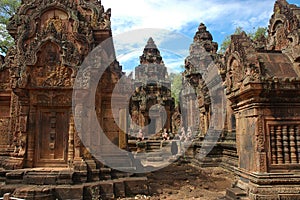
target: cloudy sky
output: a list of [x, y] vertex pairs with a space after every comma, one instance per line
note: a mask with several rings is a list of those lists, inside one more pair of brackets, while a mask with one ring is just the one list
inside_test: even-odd
[[[112, 27], [118, 59], [123, 66], [124, 71], [129, 72], [139, 63], [139, 56], [141, 55], [147, 39], [152, 36], [160, 50], [166, 65], [169, 71], [180, 71], [179, 66], [183, 64], [185, 56], [187, 56], [189, 46], [200, 22], [205, 23], [208, 29], [212, 34], [215, 41], [221, 44], [225, 36], [233, 33], [236, 27], [240, 26], [249, 32], [254, 31], [255, 27], [263, 26], [264, 27], [268, 26], [269, 20], [272, 13], [275, 0], [101, 0], [105, 8], [112, 8]], [[299, 0], [288, 0], [289, 3], [300, 5]]]

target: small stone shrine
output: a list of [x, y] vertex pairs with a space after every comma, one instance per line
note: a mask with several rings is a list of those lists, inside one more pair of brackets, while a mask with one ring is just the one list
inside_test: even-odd
[[[0, 74], [0, 165], [2, 169], [0, 174], [1, 180], [6, 183], [0, 187], [0, 196], [7, 192], [12, 193], [14, 197], [29, 199], [73, 199], [112, 198], [118, 196], [125, 196], [125, 186], [129, 187], [131, 179], [114, 182], [97, 182], [97, 181], [127, 176], [123, 174], [113, 174], [113, 170], [105, 166], [94, 158], [82, 143], [78, 133], [75, 128], [72, 107], [72, 95], [75, 78], [85, 57], [99, 44], [112, 36], [110, 24], [111, 9], [105, 11], [100, 1], [72, 0], [68, 1], [58, 0], [24, 0], [16, 13], [11, 19], [7, 27], [9, 32], [15, 40], [15, 45], [9, 49], [5, 58], [1, 57]], [[124, 73], [118, 62], [114, 60], [107, 68], [100, 79], [96, 93], [96, 110], [99, 122], [109, 140], [121, 148], [126, 148], [126, 137], [122, 130], [116, 125], [115, 120], [121, 120], [126, 121], [126, 113], [114, 120], [111, 107], [111, 94], [115, 85]], [[96, 137], [89, 141], [106, 148], [107, 144], [103, 143], [102, 138]], [[114, 52], [107, 51], [103, 58], [114, 57]], [[142, 183], [143, 192], [147, 192], [147, 187]], [[110, 49], [114, 50], [112, 42]], [[131, 182], [136, 183], [139, 178]], [[94, 184], [87, 184], [87, 182], [94, 182]], [[122, 162], [116, 158], [116, 162]], [[135, 192], [140, 193], [137, 188]], [[117, 192], [113, 188], [117, 188]]]

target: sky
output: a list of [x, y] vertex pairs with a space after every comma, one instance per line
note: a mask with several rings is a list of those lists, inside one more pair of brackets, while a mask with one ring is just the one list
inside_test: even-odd
[[[178, 72], [183, 70], [179, 66], [184, 64], [184, 59], [188, 54], [188, 49], [200, 23], [203, 22], [211, 33], [215, 41], [220, 45], [226, 36], [232, 34], [236, 27], [241, 27], [248, 32], [254, 32], [256, 27], [267, 27], [273, 11], [275, 0], [178, 0], [102, 0], [101, 2], [105, 9], [112, 8], [111, 23], [117, 56], [117, 58], [123, 67], [123, 71], [128, 73], [134, 69], [139, 63], [139, 59], [147, 40], [151, 35], [159, 49], [169, 72]], [[287, 0], [292, 4], [300, 5], [300, 0]]]

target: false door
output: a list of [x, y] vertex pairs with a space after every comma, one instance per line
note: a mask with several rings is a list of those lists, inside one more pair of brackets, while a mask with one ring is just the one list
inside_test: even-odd
[[45, 167], [49, 166], [54, 167], [58, 167], [67, 166], [68, 135], [69, 123], [69, 113], [67, 109], [39, 109], [37, 118], [36, 151], [36, 158], [35, 167]]

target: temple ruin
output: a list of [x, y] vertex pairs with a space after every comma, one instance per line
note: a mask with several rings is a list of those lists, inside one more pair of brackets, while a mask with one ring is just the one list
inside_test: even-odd
[[144, 127], [148, 124], [148, 130], [142, 130], [145, 136], [150, 136], [158, 133], [162, 133], [164, 129], [170, 132], [172, 131], [172, 116], [174, 112], [174, 98], [171, 97], [171, 83], [169, 79], [167, 69], [163, 61], [159, 51], [152, 38], [149, 39], [144, 49], [143, 53], [140, 57], [140, 65], [135, 68], [135, 77], [133, 86], [135, 91], [131, 98], [130, 107], [130, 112], [132, 121], [131, 126], [132, 131], [137, 133], [140, 131], [135, 126]]
[[[15, 197], [27, 199], [109, 199], [138, 194], [148, 194], [147, 179], [142, 175], [121, 171], [126, 168], [132, 171], [138, 167], [143, 167], [140, 162], [124, 160], [124, 154], [115, 154], [109, 150], [112, 143], [121, 150], [128, 150], [128, 131], [138, 132], [137, 127], [149, 126], [145, 131], [145, 136], [157, 133], [165, 129], [176, 134], [172, 124], [176, 118], [176, 123], [192, 132], [194, 138], [186, 153], [186, 157], [195, 165], [203, 167], [223, 167], [238, 177], [227, 190], [225, 199], [300, 199], [300, 39], [300, 8], [283, 0], [276, 0], [268, 28], [268, 36], [253, 41], [245, 32], [231, 36], [231, 42], [224, 55], [217, 53], [218, 45], [204, 23], [200, 24], [190, 47], [190, 55], [184, 60], [185, 69], [182, 75], [184, 85], [180, 99], [180, 108], [175, 112], [167, 71], [159, 51], [152, 38], [149, 39], [140, 58], [140, 65], [136, 67], [132, 96], [118, 91], [116, 97], [120, 109], [115, 117], [111, 103], [113, 91], [118, 82], [125, 74], [115, 56], [113, 43], [108, 43], [110, 51], [101, 51], [100, 59], [112, 59], [99, 80], [95, 94], [95, 105], [92, 109], [108, 140], [102, 136], [85, 138], [84, 144], [80, 137], [83, 133], [76, 129], [74, 112], [72, 112], [72, 98], [85, 98], [86, 94], [84, 90], [78, 95], [72, 96], [74, 83], [84, 59], [100, 44], [112, 37], [110, 18], [111, 10], [105, 10], [100, 1], [73, 0], [69, 1], [37, 0], [23, 0], [22, 4], [7, 26], [9, 32], [15, 40], [15, 44], [0, 61], [0, 181], [0, 197], [9, 192]], [[117, 170], [102, 163], [90, 153], [93, 147], [103, 149], [101, 157], [108, 157]], [[76, 112], [86, 114], [86, 128], [91, 129], [90, 113], [84, 113], [82, 109], [83, 105], [75, 105]], [[180, 144], [177, 139], [161, 142], [159, 137], [156, 142], [168, 148], [173, 140]], [[92, 65], [84, 78], [91, 79], [94, 70]], [[211, 150], [201, 149], [208, 144], [214, 144]], [[124, 99], [130, 99], [129, 110], [125, 110], [127, 106]], [[80, 83], [88, 85], [85, 79]], [[207, 153], [205, 157], [198, 156]]]
[[[78, 133], [74, 125], [74, 118], [72, 110], [72, 95], [75, 78], [85, 57], [99, 44], [112, 37], [110, 22], [111, 10], [105, 10], [99, 1], [64, 1], [39, 0], [35, 1], [22, 1], [22, 4], [7, 26], [9, 32], [15, 40], [15, 46], [9, 49], [3, 62], [1, 56], [0, 79], [0, 131], [2, 136], [0, 140], [1, 161], [0, 165], [3, 169], [1, 176], [6, 184], [5, 188], [1, 188], [1, 194], [5, 192], [13, 193], [15, 197], [30, 199], [42, 198], [47, 199], [75, 199], [90, 198], [92, 189], [99, 193], [100, 184], [92, 186], [83, 183], [114, 178], [111, 169], [107, 168], [91, 155], [82, 143]], [[99, 122], [104, 128], [106, 136], [116, 145], [124, 149], [124, 133], [116, 124], [112, 114], [110, 102], [111, 96], [114, 86], [123, 74], [122, 68], [115, 59], [106, 69], [98, 84], [96, 95], [97, 103], [96, 110]], [[102, 198], [115, 196], [114, 182], [101, 183], [105, 191], [101, 193]], [[105, 140], [96, 137], [91, 140], [104, 148], [106, 145]], [[118, 196], [125, 196], [124, 181], [118, 182], [121, 186]], [[106, 51], [103, 55], [103, 59], [115, 56], [113, 52]], [[45, 188], [39, 188], [35, 185], [49, 185]], [[113, 49], [113, 43], [109, 49]], [[120, 120], [124, 120], [121, 116]]]
[[[214, 83], [210, 81], [204, 81], [202, 77], [206, 73], [201, 64], [206, 61], [206, 68], [210, 70], [212, 61], [217, 68], [225, 89], [216, 93], [220, 94], [225, 93], [226, 97], [226, 115], [224, 123], [224, 128], [214, 148], [205, 159], [196, 159], [196, 163], [202, 165], [221, 166], [233, 171], [239, 179], [232, 188], [227, 190], [227, 199], [233, 199], [247, 197], [251, 199], [299, 199], [299, 162], [299, 82], [299, 27], [300, 9], [294, 5], [290, 5], [284, 0], [275, 1], [274, 12], [271, 18], [268, 29], [268, 38], [262, 37], [253, 42], [244, 32], [238, 35], [232, 35], [230, 44], [224, 56], [216, 54], [217, 44], [212, 41], [212, 37], [203, 24], [200, 25], [190, 49], [190, 55], [186, 60], [184, 77], [195, 89], [197, 98], [192, 98], [184, 94], [184, 109], [189, 109], [197, 101], [199, 116], [188, 115], [183, 121], [186, 125], [194, 128], [200, 136], [191, 149], [193, 157], [198, 154], [197, 150], [202, 146], [203, 135], [208, 129], [211, 119], [211, 104], [215, 99], [211, 96]], [[203, 50], [211, 55], [211, 59], [207, 61], [204, 57]], [[198, 59], [196, 63], [193, 59]]]

